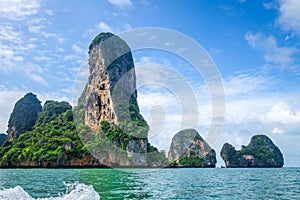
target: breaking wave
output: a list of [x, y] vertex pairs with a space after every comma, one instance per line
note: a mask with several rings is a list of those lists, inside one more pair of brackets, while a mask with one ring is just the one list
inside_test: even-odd
[[92, 186], [90, 186], [75, 182], [77, 183], [69, 184], [64, 183], [66, 187], [66, 192], [65, 194], [61, 194], [59, 197], [55, 197], [39, 198], [36, 199], [30, 196], [21, 186], [17, 186], [13, 188], [5, 189], [0, 190], [0, 200], [100, 200], [100, 195], [96, 192]]

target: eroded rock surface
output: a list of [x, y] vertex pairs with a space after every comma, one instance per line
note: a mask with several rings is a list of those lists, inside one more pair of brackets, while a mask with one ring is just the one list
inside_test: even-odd
[[205, 142], [196, 130], [192, 129], [185, 129], [175, 134], [172, 141], [168, 155], [168, 159], [171, 161], [176, 161], [179, 166], [188, 167], [215, 167], [216, 162], [216, 154], [214, 150]]

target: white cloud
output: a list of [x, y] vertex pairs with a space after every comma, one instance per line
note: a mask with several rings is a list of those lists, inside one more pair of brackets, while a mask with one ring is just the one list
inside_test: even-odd
[[147, 56], [140, 56], [142, 57], [137, 57], [139, 58], [134, 57], [134, 62], [136, 67], [140, 67], [144, 65], [154, 63], [154, 58]]
[[107, 22], [101, 21], [100, 22], [96, 24], [94, 28], [88, 29], [83, 35], [84, 38], [89, 38], [89, 40], [91, 40], [98, 34], [102, 32], [110, 32], [116, 34], [120, 33], [124, 31], [128, 31], [128, 30], [132, 29], [131, 25], [127, 23], [123, 23], [113, 26], [110, 24], [105, 23]]
[[274, 127], [272, 131], [273, 134], [282, 134], [285, 132], [283, 130], [277, 127]]
[[[0, 69], [1, 70], [7, 73], [14, 72], [24, 72], [24, 75], [31, 80], [35, 81], [44, 85], [47, 85], [42, 69], [32, 62], [34, 61], [43, 62], [47, 61], [48, 64], [51, 60], [51, 57], [48, 52], [37, 49], [41, 42], [42, 43], [44, 38], [51, 37], [59, 37], [59, 35], [45, 32], [46, 27], [51, 24], [47, 19], [34, 16], [30, 16], [38, 13], [39, 6], [39, 1], [28, 0], [28, 1], [11, 0], [11, 1], [0, 0], [0, 18], [6, 18], [0, 21], [0, 60], [1, 64]], [[13, 18], [9, 15], [14, 15], [14, 18]], [[30, 33], [26, 32], [26, 28]], [[34, 58], [31, 57], [35, 54]], [[10, 11], [10, 14], [6, 13]]]
[[113, 30], [107, 23], [103, 22], [99, 22], [97, 25], [97, 27], [100, 31], [107, 32], [113, 32]]
[[297, 48], [293, 47], [282, 47], [277, 44], [277, 39], [273, 36], [269, 36], [267, 37], [260, 33], [252, 34], [254, 33], [248, 32], [245, 36], [246, 41], [247, 41], [252, 48], [260, 50], [264, 53], [263, 57], [267, 62], [271, 62], [276, 64], [285, 65], [294, 63], [294, 61], [293, 56], [298, 52]]
[[123, 26], [124, 31], [128, 31], [132, 29], [131, 25], [127, 23], [126, 22]]
[[72, 48], [75, 52], [77, 54], [84, 54], [84, 56], [86, 51], [82, 48], [76, 44], [74, 44], [73, 43]]
[[42, 34], [47, 25], [49, 25], [49, 22], [44, 18], [34, 18], [32, 19], [27, 22], [28, 26], [28, 28], [29, 32], [38, 34]]
[[279, 24], [285, 29], [295, 31], [299, 36], [300, 34], [300, 17], [299, 13], [300, 7], [300, 1], [298, 0], [280, 0], [280, 7], [279, 9], [280, 15], [278, 19]]
[[275, 122], [288, 125], [295, 124], [299, 124], [299, 128], [300, 126], [300, 111], [298, 112], [292, 109], [291, 108], [289, 104], [285, 102], [278, 102], [278, 103], [274, 105], [270, 111], [265, 115], [265, 119], [272, 122]]
[[0, 17], [12, 20], [19, 20], [29, 16], [37, 13], [40, 6], [40, 1], [38, 0], [25, 0], [27, 1], [19, 0], [0, 0]]
[[29, 74], [29, 76], [31, 79], [44, 85], [48, 85], [48, 84], [45, 80], [44, 78], [43, 78], [39, 75], [32, 73], [34, 74]]
[[263, 3], [263, 5], [266, 9], [270, 10], [271, 9], [277, 9], [278, 7], [276, 3], [274, 2], [266, 2], [268, 3]]
[[130, 6], [132, 6], [132, 4], [131, 0], [108, 0], [108, 2], [112, 5], [122, 8]]
[[224, 81], [225, 89], [225, 93], [227, 97], [234, 96], [238, 95], [240, 97], [264, 90], [268, 87], [268, 82], [270, 82], [271, 77], [264, 76], [262, 73], [256, 74], [248, 74], [244, 73], [244, 74], [239, 73], [234, 75], [230, 77], [226, 80]]
[[53, 16], [54, 15], [54, 11], [49, 9], [47, 9], [43, 12], [46, 14], [50, 16]]

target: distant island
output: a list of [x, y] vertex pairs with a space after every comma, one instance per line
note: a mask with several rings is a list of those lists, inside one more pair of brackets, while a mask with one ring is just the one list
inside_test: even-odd
[[192, 129], [185, 129], [175, 134], [172, 141], [168, 155], [168, 159], [172, 162], [171, 166], [176, 167], [205, 167], [214, 168], [216, 163], [216, 155], [215, 151], [209, 146], [199, 134], [196, 130]]
[[242, 150], [236, 151], [234, 147], [228, 143], [224, 144], [221, 150], [221, 156], [225, 163], [226, 167], [232, 168], [243, 167], [266, 167], [264, 168], [271, 167], [283, 167], [284, 163], [283, 155], [279, 149], [271, 140], [271, 139], [264, 135], [256, 135], [251, 138], [250, 143], [246, 146], [242, 146]]
[[[215, 150], [209, 146], [196, 130], [192, 129], [182, 130], [175, 134], [172, 141], [168, 156], [149, 143], [148, 138], [149, 127], [140, 112], [137, 100], [135, 69], [131, 51], [125, 41], [111, 33], [99, 33], [89, 47], [89, 75], [87, 83], [78, 100], [78, 104], [74, 108], [67, 102], [60, 102], [49, 100], [42, 104], [35, 94], [29, 93], [17, 101], [9, 118], [7, 134], [0, 134], [0, 167], [4, 168], [29, 167], [200, 167], [215, 167], [217, 162]], [[283, 158], [281, 152], [266, 136], [261, 135], [253, 137], [249, 145], [240, 151], [236, 151], [230, 144], [224, 144], [221, 153], [227, 167], [283, 167]]]

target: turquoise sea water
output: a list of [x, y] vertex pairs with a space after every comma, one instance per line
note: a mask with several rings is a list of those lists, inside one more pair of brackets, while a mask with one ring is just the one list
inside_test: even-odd
[[[83, 186], [93, 186], [88, 188], [90, 193], [95, 192], [101, 196], [101, 199], [300, 199], [300, 168], [260, 169], [220, 169], [222, 168], [208, 169], [187, 168], [183, 169], [0, 169], [0, 199], [5, 199], [9, 195], [15, 195], [25, 190], [20, 196], [25, 195], [29, 197], [23, 199], [60, 197], [56, 199], [73, 199], [75, 198], [66, 196], [66, 187], [63, 182], [72, 183]], [[91, 199], [99, 197], [82, 197], [79, 189], [75, 199]], [[14, 199], [21, 199], [21, 197], [17, 197]], [[15, 186], [21, 186], [16, 189]]]

